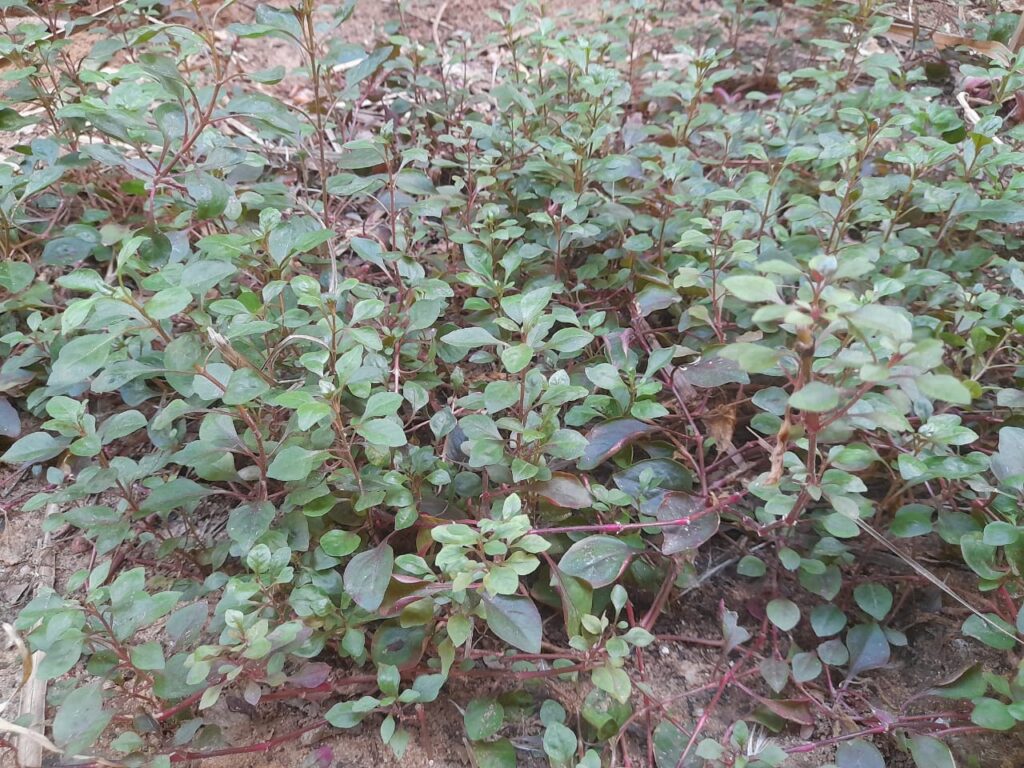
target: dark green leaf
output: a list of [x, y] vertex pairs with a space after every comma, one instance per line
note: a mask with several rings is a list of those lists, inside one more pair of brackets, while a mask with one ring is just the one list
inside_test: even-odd
[[559, 569], [568, 575], [581, 579], [594, 587], [606, 586], [614, 582], [624, 570], [634, 552], [632, 548], [622, 540], [612, 536], [594, 535], [577, 542], [570, 547], [561, 558]]
[[488, 626], [496, 636], [513, 646], [527, 653], [539, 653], [541, 648], [542, 624], [539, 612], [531, 599], [520, 596], [505, 596], [499, 595], [492, 597], [485, 594], [481, 596], [486, 609], [486, 619]]

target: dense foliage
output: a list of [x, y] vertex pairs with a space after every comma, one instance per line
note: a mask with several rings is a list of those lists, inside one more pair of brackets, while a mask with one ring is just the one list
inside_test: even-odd
[[[1024, 717], [1024, 677], [975, 667], [885, 712], [852, 684], [886, 666], [908, 641], [891, 620], [917, 586], [940, 585], [972, 645], [1014, 652], [1024, 630], [1020, 504], [1024, 475], [1020, 350], [1024, 320], [1017, 226], [1024, 221], [1023, 131], [1002, 120], [1001, 101], [1023, 85], [1021, 61], [964, 63], [960, 71], [992, 83], [994, 103], [966, 122], [936, 54], [914, 57], [873, 43], [890, 23], [867, 4], [812, 10], [799, 23], [812, 32], [798, 46], [780, 42], [780, 8], [748, 2], [725, 6], [724, 23], [675, 29], [670, 11], [638, 0], [585, 29], [514, 9], [486, 50], [468, 40], [436, 50], [412, 42], [399, 26], [372, 51], [342, 41], [349, 9], [259, 7], [250, 22], [225, 25], [206, 7], [168, 15], [157, 2], [131, 0], [109, 18], [80, 17], [82, 32], [104, 25], [84, 60], [70, 54], [79, 23], [55, 33], [8, 1], [0, 51], [9, 61], [0, 127], [22, 131], [0, 168], [0, 389], [25, 426], [2, 460], [35, 471], [44, 488], [19, 511], [86, 536], [90, 566], [30, 601], [15, 622], [51, 683], [52, 739], [60, 750], [140, 767], [232, 752], [204, 735], [203, 713], [229, 691], [253, 704], [324, 694], [323, 724], [350, 729], [365, 721], [401, 756], [427, 708], [459, 680], [496, 680], [506, 689], [465, 706], [466, 735], [479, 765], [514, 766], [517, 755], [505, 729], [514, 717], [532, 719], [550, 765], [598, 768], [629, 754], [623, 735], [636, 723], [650, 742], [632, 759], [674, 766], [776, 766], [809, 751], [844, 768], [883, 766], [882, 750], [906, 752], [920, 768], [953, 766], [944, 734], [1015, 727]], [[696, 722], [644, 684], [642, 656], [680, 588], [712, 589], [728, 573], [750, 585], [750, 600], [721, 608], [721, 671]], [[251, 71], [231, 46], [251, 38], [283, 39], [303, 56], [302, 71]], [[940, 548], [974, 574], [972, 592], [947, 587], [914, 553]], [[713, 729], [716, 703], [733, 690], [750, 698], [751, 721]], [[580, 682], [580, 706], [569, 712], [534, 681], [558, 678]], [[722, 569], [705, 575], [695, 564], [698, 547], [738, 554]], [[312, 94], [305, 104], [285, 103], [274, 83], [299, 76]], [[742, 41], [752, 28], [772, 35], [766, 72], [764, 49]]]

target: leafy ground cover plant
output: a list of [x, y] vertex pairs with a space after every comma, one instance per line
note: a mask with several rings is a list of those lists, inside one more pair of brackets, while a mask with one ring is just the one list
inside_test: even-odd
[[[741, 43], [751, 27], [779, 29], [782, 10], [753, 3], [726, 6], [727, 25], [673, 28], [669, 8], [635, 1], [581, 31], [517, 5], [503, 21], [497, 69], [482, 71], [477, 46], [422, 47], [396, 27], [372, 50], [341, 41], [351, 7], [257, 7], [253, 18], [228, 24], [197, 3], [190, 14], [143, 1], [123, 3], [83, 60], [69, 53], [81, 17], [54, 34], [20, 2], [7, 3], [1, 51], [11, 63], [0, 124], [19, 133], [1, 168], [0, 391], [27, 427], [1, 458], [39, 473], [46, 486], [20, 514], [58, 505], [47, 526], [71, 526], [91, 541], [91, 565], [25, 605], [13, 626], [45, 658], [36, 673], [52, 681], [52, 743], [69, 761], [151, 767], [272, 748], [316, 728], [370, 725], [399, 757], [451, 680], [502, 682], [506, 691], [472, 699], [463, 710], [468, 747], [478, 765], [514, 766], [511, 718], [531, 717], [549, 765], [778, 766], [810, 753], [841, 768], [874, 768], [899, 751], [921, 768], [954, 766], [946, 735], [1015, 729], [1024, 714], [1020, 669], [970, 669], [885, 709], [860, 686], [909, 643], [893, 619], [922, 585], [942, 588], [969, 642], [1015, 653], [1022, 633], [1020, 508], [1024, 476], [1021, 374], [1020, 153], [1001, 101], [1021, 87], [1020, 58], [960, 68], [997, 92], [975, 122], [947, 92], [937, 55], [868, 47], [892, 22], [869, 4], [811, 8], [816, 34], [790, 50], [773, 44], [765, 71]], [[721, 607], [720, 677], [687, 695], [704, 697], [703, 714], [691, 719], [643, 679], [644, 655], [677, 591], [715, 582], [695, 566], [700, 547], [737, 552], [727, 567], [750, 585], [751, 600]], [[299, 730], [245, 746], [209, 745], [203, 713], [229, 692], [252, 705], [314, 696], [324, 710]], [[302, 106], [272, 95], [285, 70], [249, 71], [233, 41], [273, 39], [295, 47], [312, 97]], [[940, 545], [974, 575], [971, 591], [946, 585], [916, 555]], [[715, 707], [737, 693], [752, 702], [750, 718], [713, 729]], [[530, 683], [575, 680], [583, 694], [574, 712]], [[634, 727], [646, 738], [635, 754], [624, 736]]]

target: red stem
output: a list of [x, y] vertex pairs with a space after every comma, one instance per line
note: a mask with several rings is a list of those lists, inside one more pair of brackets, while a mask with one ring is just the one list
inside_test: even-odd
[[317, 721], [276, 738], [255, 744], [238, 747], [230, 747], [202, 752], [175, 751], [170, 754], [170, 759], [172, 763], [184, 762], [194, 760], [200, 760], [230, 755], [266, 752], [275, 747], [293, 740], [308, 732], [327, 725], [326, 719], [318, 719]]

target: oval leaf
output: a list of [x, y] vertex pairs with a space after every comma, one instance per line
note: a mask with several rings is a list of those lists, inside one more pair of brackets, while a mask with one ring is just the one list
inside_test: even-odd
[[389, 544], [383, 543], [373, 549], [360, 553], [353, 557], [345, 569], [343, 579], [345, 590], [362, 609], [369, 611], [375, 611], [380, 607], [392, 575], [395, 554]]
[[603, 423], [593, 428], [587, 436], [588, 443], [583, 455], [579, 460], [578, 465], [581, 470], [591, 470], [595, 468], [627, 445], [657, 430], [657, 428], [635, 419], [629, 418], [622, 418]]
[[595, 587], [607, 586], [615, 581], [624, 570], [633, 552], [632, 548], [623, 541], [612, 536], [594, 535], [573, 544], [563, 556], [559, 564], [559, 569], [566, 574], [583, 580]]
[[538, 609], [530, 598], [519, 596], [498, 596], [490, 597], [483, 593], [482, 597], [486, 610], [486, 619], [488, 626], [496, 636], [513, 646], [527, 653], [539, 653], [541, 649], [542, 623]]

